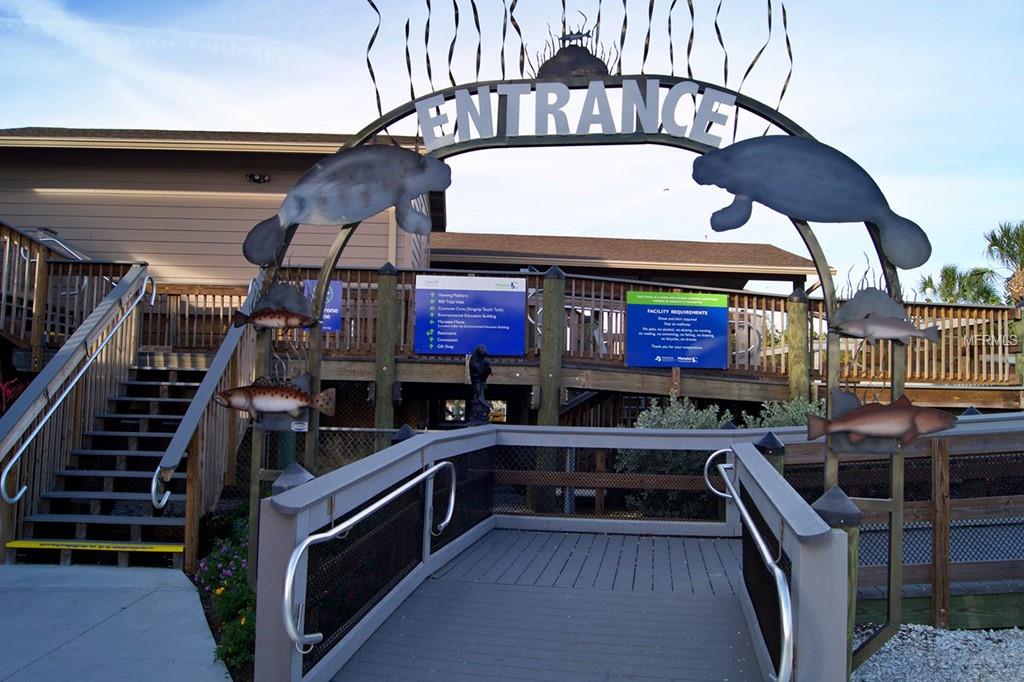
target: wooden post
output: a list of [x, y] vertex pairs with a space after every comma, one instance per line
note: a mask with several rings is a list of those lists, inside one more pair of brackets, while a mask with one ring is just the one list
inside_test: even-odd
[[809, 299], [803, 289], [797, 285], [786, 301], [787, 326], [786, 331], [786, 344], [788, 356], [787, 368], [790, 399], [810, 397], [810, 356], [808, 340], [809, 336]]
[[184, 547], [184, 570], [188, 573], [195, 572], [199, 540], [199, 525], [202, 514], [203, 480], [202, 470], [204, 465], [203, 458], [203, 446], [200, 432], [194, 433], [188, 447], [187, 464], [188, 468], [187, 477], [187, 486]]
[[397, 289], [398, 273], [394, 265], [387, 263], [378, 270], [376, 339], [375, 398], [375, 429], [394, 429], [394, 412], [393, 393], [396, 374], [395, 367], [395, 349], [397, 341], [399, 318]]
[[[565, 290], [565, 275], [558, 266], [553, 266], [544, 274], [543, 314], [540, 357], [540, 405], [537, 421], [538, 425], [558, 426], [561, 400], [562, 356], [565, 343], [565, 316], [564, 312]], [[554, 488], [527, 487], [527, 504], [530, 509], [540, 512], [555, 512], [555, 499]], [[559, 453], [558, 448], [537, 448], [534, 468], [538, 471], [552, 471], [558, 469]]]
[[950, 546], [949, 440], [945, 438], [936, 438], [931, 441], [932, 490], [932, 536], [933, 544], [932, 601], [932, 620], [935, 628], [949, 629], [950, 607]]
[[[255, 589], [257, 578], [258, 544], [259, 532], [259, 509], [261, 497], [261, 474], [267, 447], [267, 433], [253, 424], [252, 433], [251, 460], [249, 464], [250, 479], [249, 502], [248, 555], [248, 583]], [[272, 351], [273, 330], [262, 329], [257, 331], [254, 346], [254, 364], [256, 377], [267, 376]]]
[[847, 645], [846, 678], [848, 681], [853, 669], [852, 661], [857, 594], [857, 578], [859, 563], [859, 528], [863, 514], [841, 488], [837, 486], [831, 488], [811, 506], [830, 527], [841, 530], [847, 535], [848, 541], [847, 564]]
[[34, 282], [33, 303], [33, 316], [30, 340], [31, 350], [31, 366], [33, 372], [38, 372], [42, 369], [44, 362], [44, 334], [46, 326], [46, 317], [48, 302], [48, 271], [47, 250], [39, 246], [36, 256], [36, 266]]
[[562, 270], [556, 266], [552, 266], [544, 275], [543, 314], [540, 359], [540, 407], [537, 421], [538, 425], [558, 426], [559, 417], [565, 325], [564, 314], [565, 290], [565, 276]]
[[[1019, 386], [1024, 380], [1024, 319], [1021, 318], [1024, 313], [1024, 308], [1018, 306], [1014, 311], [1014, 320], [1011, 324], [1012, 333], [1020, 349], [1015, 355], [1015, 367], [1014, 371], [1016, 375], [1014, 384]], [[1024, 400], [1022, 400], [1022, 407], [1024, 407]]]

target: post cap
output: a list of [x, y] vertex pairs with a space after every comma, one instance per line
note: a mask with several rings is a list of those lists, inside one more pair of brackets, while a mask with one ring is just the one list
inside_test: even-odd
[[863, 513], [859, 509], [839, 486], [833, 486], [819, 498], [811, 506], [828, 525], [833, 528], [846, 528], [859, 527]]
[[401, 426], [396, 433], [393, 434], [391, 438], [391, 443], [396, 444], [418, 435], [416, 431], [407, 423]]
[[397, 275], [398, 271], [396, 267], [391, 262], [387, 262], [378, 269], [378, 274], [385, 275]]
[[725, 422], [721, 425], [720, 429], [725, 430], [734, 430], [738, 428], [736, 424], [730, 420]]
[[764, 455], [780, 455], [784, 454], [785, 446], [783, 442], [770, 430], [760, 439], [754, 444], [756, 449]]
[[792, 293], [788, 297], [788, 301], [805, 303], [809, 302], [809, 298], [805, 291], [801, 286], [798, 285], [794, 287]]
[[313, 475], [296, 462], [292, 462], [272, 483], [272, 494], [276, 495], [296, 487], [314, 479]]
[[565, 273], [557, 266], [551, 266], [544, 274], [544, 278], [559, 279], [565, 279]]
[[974, 406], [970, 406], [962, 412], [960, 416], [971, 416], [982, 415], [983, 413]]

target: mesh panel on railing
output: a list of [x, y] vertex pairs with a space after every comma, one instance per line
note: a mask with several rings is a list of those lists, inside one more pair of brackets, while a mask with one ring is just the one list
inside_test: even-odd
[[724, 521], [724, 506], [706, 488], [702, 477], [703, 465], [709, 452], [524, 446], [500, 446], [495, 449], [495, 513], [567, 516], [594, 516], [608, 518]]
[[[385, 595], [418, 564], [422, 556], [423, 492], [424, 486], [420, 485], [404, 494], [382, 509], [372, 514], [352, 530], [346, 538], [332, 540], [310, 547], [308, 555], [305, 626], [306, 632], [321, 632], [325, 638], [303, 659], [303, 672], [308, 672]], [[320, 532], [330, 529], [326, 527], [316, 531]]]
[[[773, 665], [777, 668], [781, 651], [781, 633], [778, 595], [774, 577], [762, 561], [752, 536], [745, 523], [742, 528], [742, 565], [744, 582], [751, 600], [765, 644], [772, 659]], [[779, 550], [779, 532], [785, 532], [780, 529], [771, 530], [751, 498], [746, 488], [740, 484], [740, 497], [758, 531], [773, 557], [779, 557], [778, 565], [783, 570], [788, 584], [792, 586], [791, 565], [787, 552]]]
[[[449, 526], [438, 536], [432, 538], [431, 545], [432, 551], [436, 551], [458, 537], [471, 528], [492, 515], [494, 504], [494, 477], [493, 450], [489, 448], [465, 454], [451, 460], [455, 466], [457, 483], [454, 513]], [[450, 478], [447, 472], [441, 472], [435, 479], [435, 491], [433, 503], [433, 516], [435, 525], [442, 520], [447, 508], [450, 488]]]

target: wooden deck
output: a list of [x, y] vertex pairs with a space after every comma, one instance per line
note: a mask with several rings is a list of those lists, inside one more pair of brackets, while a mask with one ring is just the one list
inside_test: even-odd
[[598, 680], [755, 680], [762, 679], [736, 594], [741, 580], [738, 540], [494, 530], [431, 577], [413, 593], [341, 670], [334, 680]]

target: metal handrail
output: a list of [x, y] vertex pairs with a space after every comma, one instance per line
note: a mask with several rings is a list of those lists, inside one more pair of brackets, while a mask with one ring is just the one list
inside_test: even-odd
[[49, 419], [57, 410], [95, 360], [145, 296], [147, 282], [152, 286], [149, 301], [151, 306], [155, 303], [156, 293], [156, 284], [151, 276], [146, 275], [139, 289], [138, 293], [116, 323], [102, 339], [98, 345], [85, 361], [83, 365], [48, 410], [11, 458], [0, 475], [0, 495], [5, 502], [12, 505], [17, 503], [27, 490], [27, 486], [23, 485], [14, 496], [8, 495], [6, 481], [8, 476], [34, 438], [44, 427]]
[[[732, 501], [739, 511], [744, 525], [750, 533], [762, 562], [773, 575], [777, 591], [780, 615], [781, 650], [776, 675], [769, 678], [778, 682], [789, 682], [792, 675], [794, 653], [792, 601], [786, 576], [769, 550], [766, 543], [741, 499], [727, 472], [735, 467], [731, 464], [718, 464], [716, 468], [726, 487], [727, 492], [718, 491], [710, 482], [708, 472], [712, 462], [718, 456], [732, 450], [722, 449], [713, 453], [707, 460], [704, 467], [704, 476], [706, 484], [713, 494]], [[779, 538], [780, 552], [781, 557], [781, 538]]]
[[[170, 492], [166, 490], [161, 498], [159, 492], [160, 478], [163, 473], [163, 481], [170, 481], [171, 476], [184, 457], [194, 433], [207, 406], [212, 399], [222, 376], [229, 366], [236, 347], [245, 331], [245, 326], [229, 329], [194, 395], [190, 404], [154, 472], [151, 482], [151, 502], [154, 508], [163, 509], [169, 500]], [[244, 313], [250, 313], [255, 303], [255, 299], [262, 286], [263, 274], [250, 280], [247, 296], [240, 309]]]
[[[294, 605], [294, 582], [299, 563], [309, 547], [346, 534], [353, 527], [409, 490], [424, 481], [433, 479], [442, 468], [449, 468], [451, 479], [447, 512], [444, 519], [431, 534], [440, 535], [450, 522], [454, 511], [456, 484], [456, 474], [454, 464], [446, 460], [430, 467], [387, 495], [337, 526], [327, 531], [308, 536], [294, 549], [289, 560], [285, 576], [282, 604], [282, 614], [286, 631], [298, 651], [303, 654], [309, 653], [314, 645], [323, 639], [322, 633], [304, 634], [300, 632], [302, 617], [301, 611], [293, 617]], [[424, 516], [424, 524], [429, 528], [433, 522], [432, 513]]]

